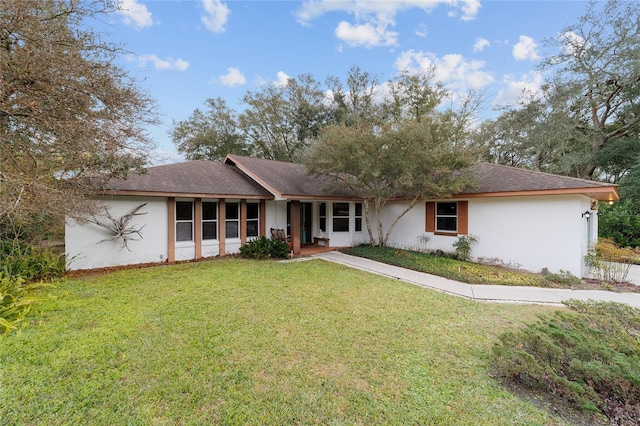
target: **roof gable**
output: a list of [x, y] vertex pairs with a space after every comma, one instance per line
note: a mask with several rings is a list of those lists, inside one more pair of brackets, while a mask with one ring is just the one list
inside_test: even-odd
[[258, 183], [279, 198], [358, 198], [358, 195], [348, 190], [337, 190], [332, 188], [334, 182], [331, 178], [314, 176], [307, 174], [305, 167], [301, 164], [233, 155], [227, 155], [224, 161], [237, 167]]

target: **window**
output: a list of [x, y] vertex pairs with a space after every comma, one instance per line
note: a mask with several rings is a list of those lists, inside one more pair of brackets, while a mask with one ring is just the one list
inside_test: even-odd
[[189, 201], [188, 202], [182, 201], [176, 201], [175, 205], [176, 231], [176, 241], [193, 241], [193, 202]]
[[362, 232], [362, 203], [355, 203], [355, 232]]
[[349, 203], [333, 203], [333, 232], [349, 232]]
[[319, 227], [320, 231], [325, 232], [326, 232], [326, 203], [322, 202], [319, 207]]
[[247, 237], [255, 237], [259, 236], [259, 203], [247, 203], [246, 207], [247, 213]]
[[239, 238], [239, 203], [226, 203], [225, 207], [226, 215], [225, 227], [226, 233], [226, 238]]
[[457, 202], [437, 202], [436, 205], [436, 231], [443, 232], [457, 232], [458, 228], [458, 219]]
[[218, 223], [217, 216], [217, 210], [218, 206], [216, 202], [202, 202], [202, 240], [213, 240], [217, 239], [217, 227]]

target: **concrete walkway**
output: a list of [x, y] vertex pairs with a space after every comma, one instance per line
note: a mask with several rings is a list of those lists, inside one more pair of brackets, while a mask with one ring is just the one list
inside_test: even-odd
[[640, 293], [619, 293], [601, 290], [579, 290], [513, 286], [489, 285], [472, 285], [424, 273], [414, 271], [358, 257], [348, 255], [335, 251], [317, 254], [311, 257], [348, 266], [354, 268], [400, 280], [423, 287], [478, 301], [516, 303], [530, 303], [560, 305], [565, 300], [571, 299], [586, 300], [590, 299], [623, 303], [640, 309]]

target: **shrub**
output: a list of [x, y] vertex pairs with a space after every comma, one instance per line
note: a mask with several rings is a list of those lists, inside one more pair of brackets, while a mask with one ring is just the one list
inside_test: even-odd
[[558, 284], [564, 287], [570, 287], [577, 286], [581, 284], [582, 280], [568, 271], [560, 270], [559, 273], [542, 273], [543, 276], [546, 281], [554, 284]]
[[456, 254], [459, 260], [467, 261], [470, 259], [471, 251], [471, 245], [478, 241], [476, 236], [472, 235], [463, 235], [458, 237], [458, 239], [452, 244], [455, 248]]
[[607, 282], [623, 282], [626, 280], [630, 267], [633, 263], [637, 263], [639, 254], [637, 250], [619, 247], [610, 239], [601, 239], [593, 248], [585, 258], [586, 265], [597, 271], [597, 278]]
[[32, 297], [31, 294], [34, 290], [45, 286], [45, 284], [34, 284], [26, 285], [23, 278], [12, 276], [8, 276], [0, 271], [0, 330], [6, 334], [16, 329], [18, 325], [26, 316], [38, 298]]
[[259, 259], [268, 259], [272, 258], [279, 259], [289, 258], [289, 251], [286, 243], [279, 240], [271, 239], [262, 236], [248, 242], [240, 248], [240, 257]]
[[13, 241], [5, 241], [0, 242], [0, 271], [7, 276], [20, 277], [29, 282], [43, 280], [58, 278], [65, 272], [66, 266], [65, 256], [57, 253], [50, 249], [38, 248]]
[[552, 401], [564, 403], [580, 411], [607, 418], [614, 424], [640, 424], [640, 320], [640, 310], [621, 304], [606, 302], [588, 302], [570, 301], [565, 303], [570, 310], [557, 311], [553, 316], [545, 317], [519, 331], [505, 333], [499, 337], [499, 342], [493, 348], [493, 368], [496, 375], [509, 383], [526, 389], [545, 392]]

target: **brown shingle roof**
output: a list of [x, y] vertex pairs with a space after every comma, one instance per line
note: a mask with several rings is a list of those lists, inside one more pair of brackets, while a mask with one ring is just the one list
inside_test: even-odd
[[358, 196], [347, 190], [336, 190], [331, 188], [332, 179], [312, 176], [307, 174], [304, 166], [300, 164], [233, 155], [228, 155], [224, 162], [235, 165], [252, 178], [278, 196], [285, 198], [353, 198]]
[[[331, 179], [307, 175], [303, 165], [277, 161], [232, 155], [228, 155], [224, 162], [201, 160], [150, 167], [147, 173], [142, 175], [132, 175], [126, 180], [111, 181], [105, 188], [104, 193], [119, 193], [164, 196], [190, 196], [238, 198], [273, 198], [273, 196], [290, 199], [357, 198], [357, 195], [345, 190], [339, 191], [331, 189]], [[600, 200], [619, 200], [616, 186], [612, 184], [532, 171], [518, 168], [487, 163], [478, 163], [473, 168], [477, 177], [477, 187], [456, 195], [468, 197], [488, 197], [522, 195], [555, 194], [582, 194]]]
[[508, 195], [546, 192], [559, 193], [575, 193], [588, 195], [594, 198], [606, 200], [617, 200], [618, 198], [616, 186], [612, 184], [534, 171], [507, 166], [488, 163], [478, 163], [472, 167], [477, 177], [477, 187], [472, 190], [462, 192], [466, 194]]
[[251, 180], [235, 167], [224, 163], [205, 160], [197, 160], [151, 167], [149, 167], [146, 174], [136, 175], [130, 175], [128, 179], [111, 181], [105, 187], [105, 192], [120, 192], [149, 193], [149, 195], [179, 195], [184, 194], [210, 196], [214, 197], [221, 196], [236, 196], [260, 198], [273, 198], [269, 192]]

